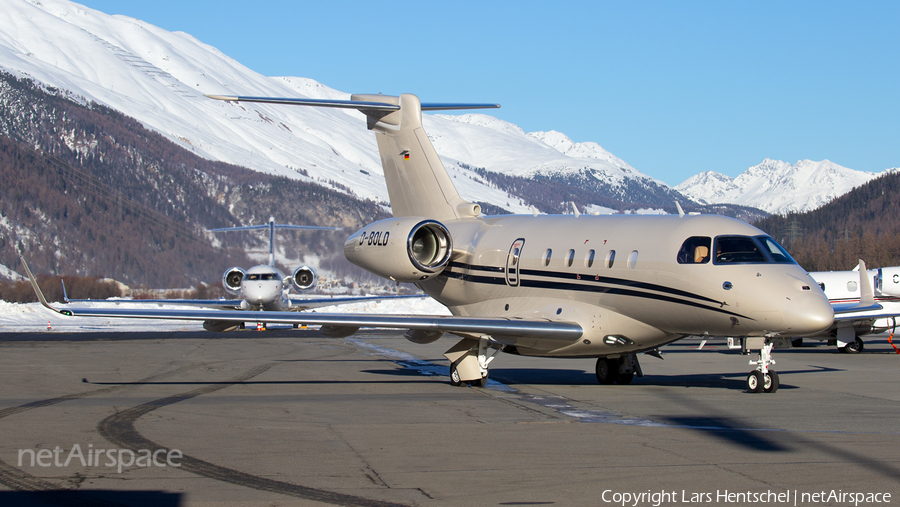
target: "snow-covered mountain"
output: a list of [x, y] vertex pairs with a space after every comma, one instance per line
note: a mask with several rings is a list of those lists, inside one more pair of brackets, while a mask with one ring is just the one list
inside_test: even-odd
[[[325, 184], [382, 203], [388, 198], [374, 136], [366, 130], [363, 116], [357, 111], [244, 103], [234, 104], [207, 99], [203, 94], [218, 94], [349, 99], [349, 94], [335, 90], [311, 79], [296, 77], [266, 77], [255, 72], [186, 33], [168, 31], [126, 16], [111, 16], [66, 0], [0, 0], [0, 69], [27, 77], [121, 111], [204, 158], [228, 162], [260, 171]], [[515, 212], [530, 212], [520, 199], [492, 186], [465, 167], [481, 167], [493, 172], [518, 175], [582, 173], [586, 171], [614, 186], [629, 178], [671, 191], [667, 185], [641, 173], [594, 143], [575, 143], [559, 132], [525, 133], [521, 128], [485, 114], [456, 116], [426, 114], [423, 122], [462, 196]], [[433, 101], [444, 97], [423, 97]]]
[[[264, 172], [321, 184], [385, 204], [388, 198], [374, 136], [365, 129], [363, 116], [357, 111], [244, 103], [225, 103], [206, 98], [204, 94], [226, 94], [345, 99], [350, 95], [303, 77], [264, 77], [184, 32], [171, 32], [126, 16], [111, 16], [66, 0], [0, 0], [0, 69], [118, 110], [204, 158], [227, 162]], [[593, 142], [577, 143], [556, 131], [527, 133], [517, 126], [485, 114], [424, 115], [424, 125], [463, 197], [517, 213], [531, 212], [529, 205], [471, 169], [477, 168], [522, 178], [546, 177], [576, 185], [583, 184], [625, 202], [671, 201], [680, 198], [667, 185], [644, 174]], [[757, 207], [775, 213], [812, 209], [875, 176], [829, 163], [802, 161], [795, 165], [768, 160], [733, 179], [717, 173], [702, 173], [674, 188], [701, 203], [726, 203]], [[453, 97], [422, 97], [430, 101], [449, 100]], [[583, 202], [583, 208], [598, 207], [600, 203]]]
[[[674, 188], [685, 195], [703, 204], [729, 203], [755, 207], [774, 214], [811, 211], [884, 173], [865, 172], [846, 168], [827, 160], [819, 161], [802, 160], [792, 164], [767, 158], [758, 165], [751, 167], [735, 178], [711, 171], [703, 172], [688, 179]], [[885, 172], [896, 170], [888, 168]]]

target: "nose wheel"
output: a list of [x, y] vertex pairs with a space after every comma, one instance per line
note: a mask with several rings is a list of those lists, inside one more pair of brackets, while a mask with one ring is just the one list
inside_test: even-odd
[[757, 393], [762, 392], [771, 393], [777, 391], [779, 384], [779, 378], [777, 372], [770, 370], [765, 374], [758, 370], [755, 370], [750, 373], [747, 378], [747, 383], [748, 391], [752, 393]]

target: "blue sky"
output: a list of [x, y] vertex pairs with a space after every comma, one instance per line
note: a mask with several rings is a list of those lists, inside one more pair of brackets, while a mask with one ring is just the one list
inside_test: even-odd
[[107, 13], [133, 16], [171, 31], [186, 31], [263, 75], [309, 77], [341, 91], [353, 93], [416, 93], [422, 100], [496, 102], [504, 107], [491, 113], [528, 131], [558, 130], [578, 142], [594, 141], [646, 174], [673, 185], [701, 171], [712, 170], [735, 176], [767, 157], [793, 163], [800, 159], [827, 160], [858, 170], [877, 171], [900, 166], [900, 38], [896, 33], [900, 15], [900, 2], [784, 2], [692, 1], [670, 2], [392, 1], [344, 2], [160, 0], [147, 1], [83, 0], [82, 4]]

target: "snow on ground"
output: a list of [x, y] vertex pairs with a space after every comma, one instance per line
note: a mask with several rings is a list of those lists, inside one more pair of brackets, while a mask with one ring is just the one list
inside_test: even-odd
[[[49, 326], [51, 331], [64, 332], [79, 332], [174, 331], [202, 331], [202, 321], [175, 321], [152, 319], [132, 319], [77, 317], [67, 317], [53, 312], [43, 307], [38, 303], [19, 304], [0, 301], [0, 333], [35, 332], [46, 332]], [[407, 315], [451, 315], [445, 306], [428, 297], [391, 300], [373, 301], [319, 308], [316, 313], [400, 314]], [[96, 302], [98, 303], [58, 304], [54, 306], [61, 308], [70, 307], [98, 307], [102, 305], [111, 305], [115, 302]], [[146, 304], [132, 304], [128, 308], [159, 309], [160, 305], [148, 303]], [[177, 306], [167, 305], [162, 308], [178, 308]]]

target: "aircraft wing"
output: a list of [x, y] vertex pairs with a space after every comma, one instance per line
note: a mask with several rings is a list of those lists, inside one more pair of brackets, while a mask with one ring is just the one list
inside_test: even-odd
[[156, 304], [160, 306], [166, 305], [215, 308], [225, 310], [235, 310], [240, 308], [241, 300], [213, 299], [209, 300], [189, 299], [109, 299], [105, 300], [91, 299], [66, 299], [64, 303], [100, 303], [112, 306], [125, 306], [141, 304]]
[[[445, 332], [466, 335], [489, 335], [502, 342], [504, 337], [515, 338], [535, 338], [573, 342], [580, 338], [583, 332], [582, 327], [576, 323], [473, 317], [353, 314], [331, 314], [296, 312], [227, 311], [210, 309], [148, 309], [106, 308], [72, 308], [58, 309], [46, 303], [47, 308], [63, 315], [114, 318], [144, 318], [174, 320], [225, 321], [230, 322], [263, 321], [270, 323], [331, 326], [345, 328], [375, 327]], [[517, 342], [511, 339], [510, 344]]]
[[[211, 299], [207, 300], [199, 299], [110, 299], [105, 300], [87, 299], [70, 299], [66, 298], [64, 303], [101, 303], [109, 307], [126, 307], [130, 305], [140, 305], [153, 304], [171, 306], [194, 307], [228, 310], [240, 310], [242, 299]], [[291, 299], [291, 311], [300, 311], [310, 309], [363, 302], [398, 299], [421, 298], [428, 297], [423, 295], [412, 295], [398, 296], [368, 296], [298, 299]]]
[[582, 336], [583, 328], [577, 323], [540, 320], [531, 320], [473, 317], [400, 315], [346, 314], [328, 314], [293, 312], [198, 309], [92, 308], [55, 308], [47, 302], [25, 260], [20, 257], [33, 288], [43, 306], [57, 313], [68, 316], [115, 318], [142, 318], [174, 320], [218, 321], [232, 322], [261, 321], [272, 323], [331, 326], [341, 328], [375, 327], [445, 332], [466, 336], [489, 335], [500, 343], [517, 344], [522, 339], [535, 340], [539, 339], [574, 342]]

